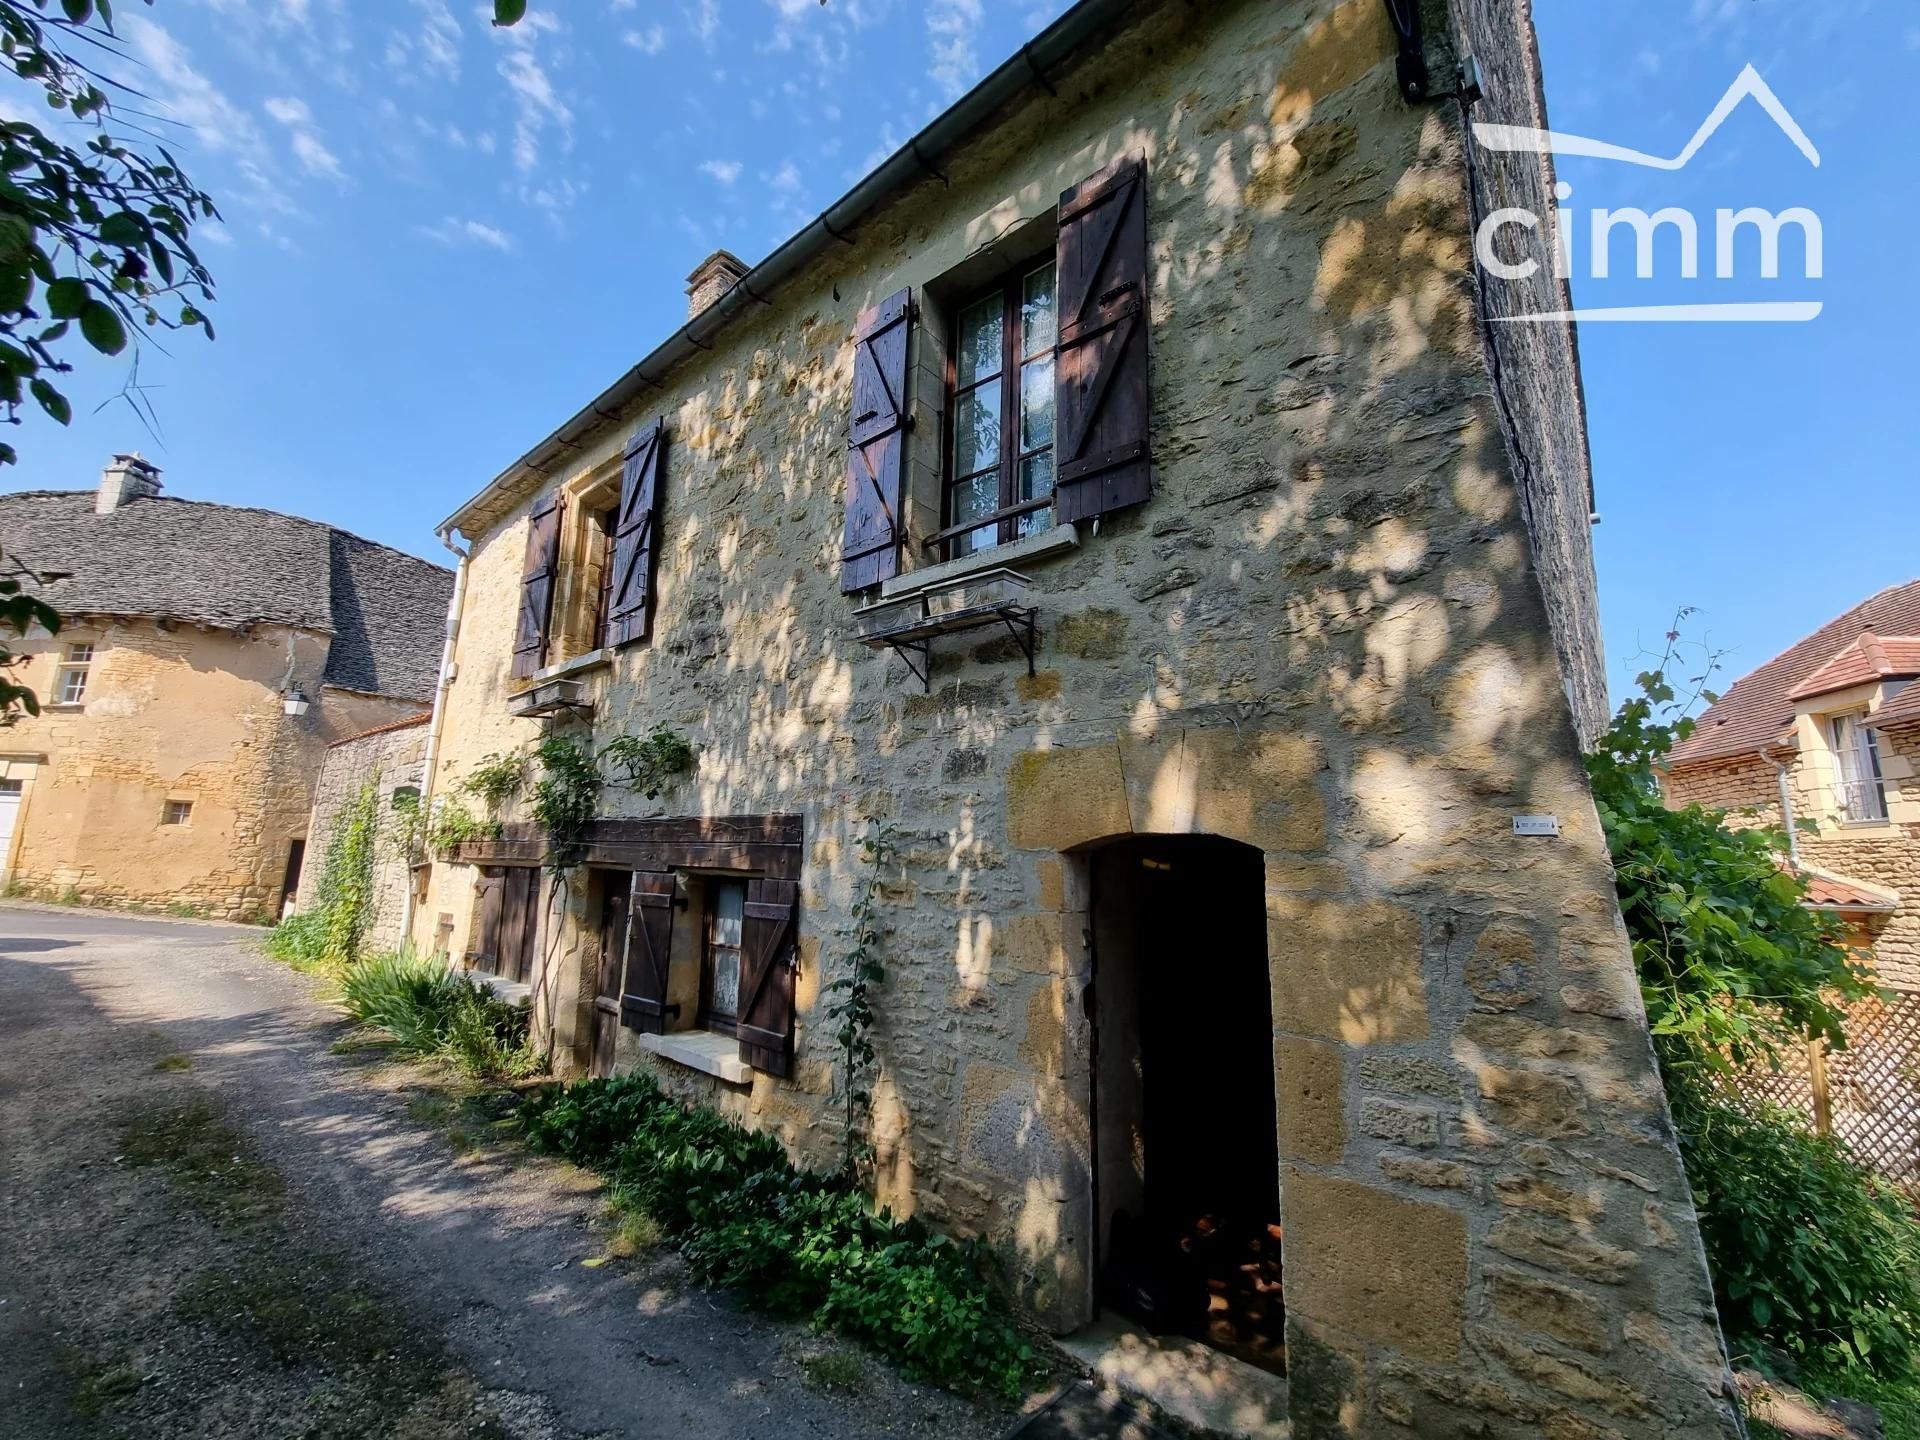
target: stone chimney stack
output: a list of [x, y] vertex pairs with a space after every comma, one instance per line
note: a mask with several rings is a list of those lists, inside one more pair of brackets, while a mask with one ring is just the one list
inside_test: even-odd
[[131, 454], [117, 454], [103, 472], [96, 498], [95, 513], [107, 514], [132, 501], [157, 495], [162, 489], [159, 469], [135, 453]]
[[749, 267], [727, 250], [721, 249], [710, 254], [688, 277], [689, 315], [690, 320], [708, 308], [747, 274]]

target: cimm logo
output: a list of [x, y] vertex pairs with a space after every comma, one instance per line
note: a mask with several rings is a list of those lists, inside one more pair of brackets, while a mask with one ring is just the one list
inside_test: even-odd
[[[1700, 278], [1704, 235], [1712, 238], [1714, 279], [1780, 279], [1782, 232], [1791, 226], [1799, 231], [1803, 283], [1823, 278], [1823, 227], [1813, 209], [1797, 205], [1776, 211], [1754, 206], [1716, 208], [1708, 225], [1693, 210], [1670, 205], [1650, 212], [1638, 207], [1595, 207], [1588, 212], [1584, 238], [1585, 271], [1594, 281], [1613, 278], [1615, 233], [1631, 230], [1636, 279]], [[1813, 169], [1822, 163], [1818, 149], [1757, 71], [1749, 63], [1682, 149], [1670, 159], [1583, 136], [1536, 128], [1476, 122], [1472, 128], [1478, 144], [1489, 152], [1585, 157], [1665, 172], [1684, 171], [1742, 102], [1756, 101]], [[1582, 250], [1582, 229], [1574, 212], [1566, 208], [1574, 188], [1563, 181], [1555, 186], [1556, 203], [1545, 216], [1525, 207], [1505, 207], [1489, 213], [1476, 229], [1476, 260], [1489, 275], [1504, 282], [1529, 281], [1539, 273], [1542, 261], [1524, 252], [1545, 242], [1553, 275], [1564, 281], [1576, 274]], [[1580, 320], [1607, 322], [1808, 322], [1822, 313], [1822, 302], [1804, 299], [1785, 301], [1708, 301], [1702, 303], [1591, 307], [1500, 316], [1505, 323], [1541, 323]], [[1739, 262], [1743, 252], [1758, 261], [1743, 278]], [[1674, 245], [1657, 246], [1661, 230], [1672, 230]], [[1752, 230], [1755, 243], [1741, 245], [1742, 232]], [[1655, 263], [1663, 250], [1670, 257], [1664, 267]]]

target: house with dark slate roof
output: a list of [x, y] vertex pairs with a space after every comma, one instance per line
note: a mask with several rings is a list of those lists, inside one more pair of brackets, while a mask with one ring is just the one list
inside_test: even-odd
[[278, 512], [166, 497], [156, 468], [137, 456], [119, 455], [94, 490], [0, 494], [0, 550], [38, 576], [37, 589], [64, 617], [57, 636], [37, 632], [21, 642], [19, 679], [37, 692], [42, 708], [0, 736], [0, 865], [14, 890], [104, 902], [184, 906], [227, 917], [275, 915], [298, 883], [314, 786], [330, 742], [422, 713], [432, 704], [452, 587], [448, 570], [326, 524]]
[[1811, 903], [1839, 914], [1859, 946], [1872, 951], [1883, 984], [1920, 995], [1920, 580], [1887, 588], [1861, 602], [1739, 680], [1702, 717], [1694, 733], [1672, 751], [1666, 783], [1669, 802], [1726, 809], [1730, 823], [1784, 825], [1793, 830], [1793, 863], [1811, 883]]

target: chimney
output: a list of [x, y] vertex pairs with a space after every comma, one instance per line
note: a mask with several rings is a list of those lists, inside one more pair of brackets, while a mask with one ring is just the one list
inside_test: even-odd
[[131, 501], [157, 495], [162, 488], [158, 468], [135, 453], [131, 454], [117, 454], [105, 469], [97, 492], [95, 514], [109, 514]]
[[689, 315], [690, 320], [708, 308], [746, 275], [749, 267], [727, 250], [721, 249], [710, 254], [688, 277]]

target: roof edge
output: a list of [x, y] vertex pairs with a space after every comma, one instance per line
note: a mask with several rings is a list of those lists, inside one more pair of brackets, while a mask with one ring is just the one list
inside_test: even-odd
[[1007, 106], [1033, 89], [1052, 89], [1046, 75], [1141, 0], [1079, 0], [1044, 30], [1026, 43], [822, 212], [779, 246], [706, 309], [689, 320], [614, 383], [457, 508], [436, 528], [443, 537], [462, 525], [476, 507], [531, 471], [537, 474], [589, 432], [619, 419], [619, 411], [647, 388], [665, 388], [658, 378], [690, 355], [710, 349], [712, 339], [748, 309], [765, 305], [788, 280], [834, 244], [854, 244], [846, 233], [923, 178], [945, 178], [932, 162], [957, 147]]

